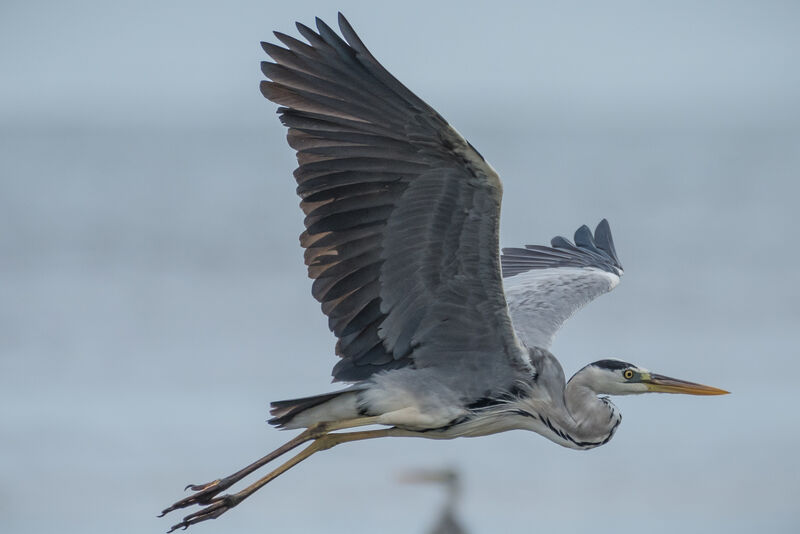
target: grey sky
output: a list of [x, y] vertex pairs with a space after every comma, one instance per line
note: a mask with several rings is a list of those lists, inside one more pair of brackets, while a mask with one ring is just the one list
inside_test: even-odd
[[6, 82], [0, 86], [0, 117], [10, 121], [57, 120], [91, 123], [178, 123], [243, 122], [258, 123], [257, 64], [263, 54], [257, 44], [275, 28], [291, 32], [294, 19], [311, 24], [316, 14], [332, 20], [338, 8], [348, 15], [374, 51], [401, 79], [439, 107], [485, 107], [534, 119], [542, 115], [570, 120], [585, 117], [624, 122], [655, 113], [684, 121], [756, 122], [797, 120], [796, 95], [800, 93], [800, 69], [795, 69], [800, 5], [787, 2], [532, 2], [521, 8], [514, 3], [414, 2], [393, 3], [342, 2], [335, 7], [326, 2], [78, 2], [6, 2], [0, 24], [0, 58]]

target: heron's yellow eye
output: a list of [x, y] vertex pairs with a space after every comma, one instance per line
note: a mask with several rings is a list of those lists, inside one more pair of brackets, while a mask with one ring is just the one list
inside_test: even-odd
[[625, 379], [629, 379], [633, 378], [634, 374], [634, 373], [632, 370], [628, 369], [623, 372], [623, 375]]

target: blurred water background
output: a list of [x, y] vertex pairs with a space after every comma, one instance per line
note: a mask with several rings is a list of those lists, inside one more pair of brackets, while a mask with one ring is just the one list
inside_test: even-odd
[[461, 516], [470, 532], [785, 532], [797, 532], [800, 486], [798, 384], [798, 211], [800, 159], [799, 4], [790, 2], [529, 3], [410, 2], [381, 6], [371, 2], [112, 3], [9, 2], [0, 11], [0, 532], [22, 534], [45, 533], [160, 532], [180, 518], [156, 519], [158, 511], [182, 496], [181, 487], [226, 475], [291, 437], [265, 425], [269, 400], [328, 391], [334, 340], [311, 294], [297, 237], [303, 225], [291, 175], [295, 163], [273, 109], [258, 93], [260, 41], [318, 14], [333, 24], [340, 8], [383, 64], [438, 110], [480, 150], [505, 179], [502, 246], [538, 243], [609, 217], [626, 274], [620, 287], [569, 321], [553, 347], [569, 375], [589, 361], [615, 356], [667, 374], [730, 389], [733, 395], [717, 398], [654, 396], [618, 398], [625, 421], [610, 445], [579, 454], [525, 431], [449, 442], [390, 440], [353, 444], [316, 456], [217, 521], [193, 527], [197, 532], [422, 532], [436, 513], [436, 489], [397, 485], [397, 474], [410, 468], [457, 466], [465, 482]]

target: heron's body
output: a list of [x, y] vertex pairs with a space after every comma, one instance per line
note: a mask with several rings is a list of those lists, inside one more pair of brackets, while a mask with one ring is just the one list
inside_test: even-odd
[[[558, 329], [579, 308], [617, 286], [623, 273], [606, 220], [593, 231], [583, 225], [574, 235], [574, 243], [558, 236], [548, 245], [498, 250], [502, 185], [496, 172], [473, 147], [434, 110], [391, 75], [367, 49], [341, 14], [339, 24], [344, 39], [318, 19], [316, 31], [298, 23], [298, 29], [309, 43], [276, 32], [284, 47], [261, 43], [275, 63], [263, 62], [262, 94], [276, 104], [299, 164], [294, 174], [307, 228], [300, 237], [314, 297], [319, 301], [336, 338], [339, 361], [333, 368], [333, 380], [351, 384], [342, 391], [272, 403], [273, 425], [308, 429], [266, 457], [227, 478], [191, 488], [198, 492], [168, 508], [165, 512], [195, 504], [208, 505], [173, 528], [182, 527], [220, 515], [279, 475], [317, 451], [349, 441], [392, 436], [411, 436], [438, 439], [485, 435], [517, 429], [531, 430], [567, 448], [589, 449], [609, 442], [621, 422], [620, 413], [606, 396], [654, 391], [714, 395], [725, 391], [661, 376], [620, 360], [601, 360], [585, 366], [567, 382], [561, 365], [548, 350]], [[217, 494], [265, 464], [309, 440], [313, 444], [249, 487], [231, 496]], [[380, 424], [381, 429], [341, 433], [337, 430]]]
[[[367, 415], [380, 417], [376, 423], [391, 425], [431, 439], [449, 439], [459, 437], [475, 437], [518, 429], [533, 431], [560, 445], [575, 449], [587, 449], [608, 443], [621, 421], [621, 414], [607, 397], [600, 397], [583, 383], [584, 375], [591, 371], [586, 367], [566, 384], [560, 363], [547, 350], [536, 348], [529, 351], [530, 362], [541, 372], [521, 373], [519, 379], [504, 395], [484, 398], [465, 405], [457, 393], [438, 381], [434, 374], [415, 370], [399, 370], [379, 375], [299, 413], [283, 421], [280, 416], [271, 421], [285, 428], [307, 428], [319, 423], [355, 419]], [[284, 401], [276, 411], [278, 415], [292, 406], [309, 402], [312, 398]]]

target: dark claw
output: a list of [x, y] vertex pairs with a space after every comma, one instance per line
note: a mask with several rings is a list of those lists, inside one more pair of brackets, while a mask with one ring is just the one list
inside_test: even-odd
[[227, 489], [235, 482], [227, 477], [226, 478], [199, 485], [188, 485], [185, 490], [190, 489], [196, 493], [178, 501], [169, 507], [163, 510], [159, 516], [162, 517], [168, 513], [178, 509], [183, 508], [197, 504], [200, 505], [208, 505], [217, 500], [215, 498], [217, 494]]
[[227, 511], [239, 504], [242, 500], [234, 495], [224, 495], [213, 500], [212, 503], [198, 511], [184, 517], [182, 521], [172, 526], [168, 532], [168, 534], [180, 528], [185, 529], [191, 525], [211, 519], [215, 519]]
[[205, 484], [198, 485], [188, 484], [184, 489], [184, 491], [191, 489], [193, 491], [201, 491], [216, 485], [220, 483], [221, 479], [216, 480]]

